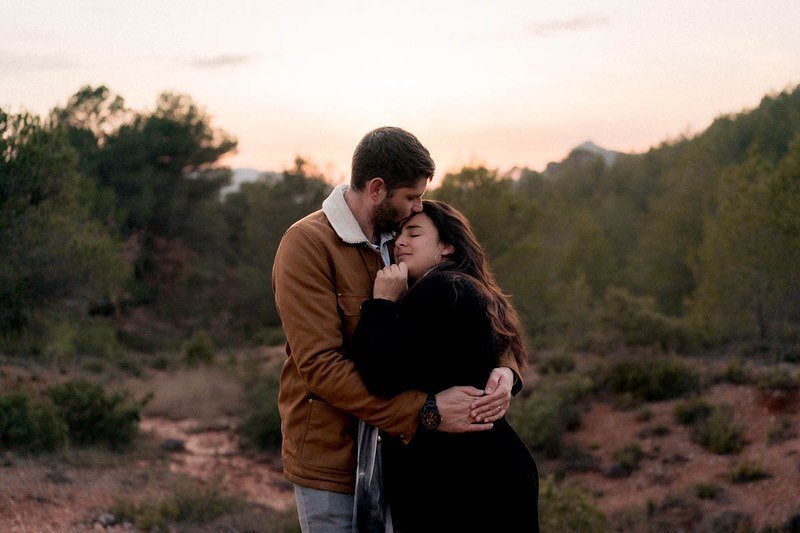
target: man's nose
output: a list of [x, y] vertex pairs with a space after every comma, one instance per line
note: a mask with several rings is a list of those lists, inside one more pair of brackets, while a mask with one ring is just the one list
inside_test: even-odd
[[423, 211], [422, 201], [420, 200], [416, 200], [413, 205], [412, 210], [414, 213], [419, 213]]

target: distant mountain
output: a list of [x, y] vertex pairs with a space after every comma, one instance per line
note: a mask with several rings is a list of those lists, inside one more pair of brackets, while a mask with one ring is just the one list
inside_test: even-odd
[[606, 167], [611, 166], [622, 153], [605, 149], [595, 144], [590, 139], [581, 144], [572, 149], [567, 157], [560, 162], [553, 162], [549, 163], [543, 173], [544, 177], [552, 179], [557, 179], [560, 175], [563, 168], [572, 168], [577, 167], [582, 169], [596, 163], [599, 158], [603, 161]]
[[223, 196], [229, 193], [238, 191], [242, 183], [258, 181], [263, 181], [272, 184], [282, 176], [281, 172], [264, 171], [251, 168], [235, 168], [230, 171], [232, 171], [231, 184], [225, 187], [221, 191], [221, 195]]

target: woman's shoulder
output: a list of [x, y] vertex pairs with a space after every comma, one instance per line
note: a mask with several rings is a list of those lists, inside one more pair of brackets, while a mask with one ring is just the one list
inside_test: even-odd
[[470, 276], [457, 271], [441, 269], [430, 272], [415, 283], [412, 292], [416, 292], [420, 295], [430, 295], [435, 294], [452, 296], [454, 301], [459, 300], [478, 301], [482, 300], [481, 293], [478, 289], [476, 281]]

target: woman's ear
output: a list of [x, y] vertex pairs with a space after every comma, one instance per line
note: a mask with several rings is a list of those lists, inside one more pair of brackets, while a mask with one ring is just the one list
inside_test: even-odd
[[454, 251], [454, 246], [453, 246], [449, 244], [441, 243], [440, 246], [440, 253], [442, 257], [451, 255]]

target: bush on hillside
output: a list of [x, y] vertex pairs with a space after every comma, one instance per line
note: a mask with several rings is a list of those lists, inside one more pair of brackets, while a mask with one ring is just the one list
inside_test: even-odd
[[583, 376], [572, 376], [568, 379], [557, 383], [543, 381], [525, 400], [512, 402], [508, 415], [509, 421], [521, 438], [530, 449], [543, 452], [546, 457], [553, 458], [557, 457], [563, 452], [563, 444], [562, 440], [564, 432], [575, 429], [580, 425], [580, 417], [579, 402], [594, 388], [591, 380]]
[[6, 396], [0, 396], [0, 449], [7, 448], [30, 452], [54, 451], [64, 447], [68, 439], [68, 429], [66, 423], [61, 419], [57, 410], [50, 401], [43, 399], [36, 399], [26, 393], [19, 392]]
[[696, 371], [678, 359], [674, 358], [658, 357], [660, 358], [629, 358], [611, 365], [605, 372], [603, 383], [608, 390], [617, 395], [626, 395], [637, 401], [658, 401], [676, 398], [700, 390], [700, 377]]
[[715, 406], [707, 417], [701, 420], [696, 424], [694, 432], [694, 440], [704, 448], [713, 453], [723, 455], [740, 452], [745, 444], [742, 434], [742, 428], [733, 422], [729, 407]]
[[211, 365], [214, 361], [215, 351], [213, 342], [209, 336], [204, 331], [194, 335], [187, 345], [184, 354], [186, 363], [190, 366], [196, 366], [200, 364]]
[[278, 393], [279, 387], [277, 375], [256, 374], [246, 384], [247, 395], [246, 400], [246, 410], [239, 428], [239, 432], [243, 439], [244, 443], [262, 450], [268, 450], [275, 451], [280, 449], [281, 443], [281, 423], [278, 408]]
[[729, 480], [733, 483], [747, 483], [770, 478], [770, 474], [766, 471], [757, 463], [746, 461], [741, 462], [728, 473]]
[[691, 425], [699, 421], [707, 418], [711, 413], [713, 408], [711, 404], [700, 398], [694, 398], [676, 406], [674, 410], [674, 414], [676, 421], [683, 425]]
[[580, 486], [569, 484], [557, 485], [553, 476], [549, 476], [541, 482], [539, 497], [539, 519], [541, 531], [583, 531], [597, 533], [610, 532], [611, 528], [606, 518], [596, 505], [592, 502], [590, 494]]
[[665, 315], [658, 310], [654, 297], [640, 297], [630, 294], [627, 289], [612, 286], [607, 288], [604, 301], [604, 320], [607, 325], [619, 334], [620, 338], [625, 344], [633, 346], [658, 346], [664, 349], [682, 349], [692, 346], [697, 343], [696, 337], [685, 322], [679, 319]]
[[624, 448], [616, 450], [612, 453], [612, 458], [614, 462], [609, 473], [614, 477], [626, 477], [638, 469], [641, 461], [644, 457], [644, 453], [639, 444], [633, 444]]
[[733, 361], [727, 365], [721, 376], [721, 379], [730, 383], [738, 385], [745, 385], [751, 383], [752, 379], [753, 379], [751, 374], [745, 366], [739, 361]]
[[561, 374], [571, 372], [575, 367], [575, 362], [573, 357], [567, 354], [561, 354], [548, 357], [543, 359], [538, 363], [537, 368], [540, 374], [544, 375], [551, 374]]
[[56, 407], [60, 417], [67, 425], [70, 442], [80, 445], [103, 443], [113, 449], [121, 449], [131, 444], [137, 434], [141, 408], [146, 404], [149, 398], [139, 402], [132, 401], [127, 393], [121, 392], [107, 394], [102, 386], [83, 380], [73, 380], [48, 388], [47, 394]]

